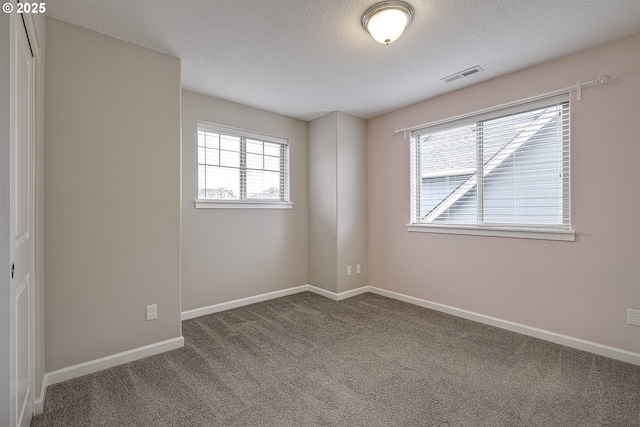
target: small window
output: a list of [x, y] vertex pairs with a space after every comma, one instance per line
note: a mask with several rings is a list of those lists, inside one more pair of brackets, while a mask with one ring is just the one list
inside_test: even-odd
[[289, 205], [288, 146], [288, 139], [254, 133], [231, 128], [203, 123], [198, 123], [198, 199], [195, 207], [257, 207], [278, 204]]
[[449, 122], [413, 131], [411, 152], [412, 180], [411, 226], [436, 227], [460, 227], [468, 229], [494, 228], [528, 230], [532, 231], [548, 229], [570, 231], [569, 160], [569, 96], [561, 96]]

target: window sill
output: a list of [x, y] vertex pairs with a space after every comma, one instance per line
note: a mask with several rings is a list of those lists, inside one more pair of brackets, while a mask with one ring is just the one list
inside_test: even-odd
[[262, 201], [237, 201], [205, 200], [197, 200], [194, 202], [195, 208], [216, 209], [292, 209], [294, 203], [290, 202]]
[[546, 240], [569, 241], [575, 241], [575, 232], [571, 230], [547, 229], [530, 229], [499, 227], [484, 227], [462, 226], [446, 226], [434, 225], [408, 224], [406, 229], [410, 232], [419, 232], [448, 234], [471, 235], [516, 238]]

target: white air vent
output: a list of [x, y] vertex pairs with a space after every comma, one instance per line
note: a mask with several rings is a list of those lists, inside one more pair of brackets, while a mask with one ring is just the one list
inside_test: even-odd
[[480, 66], [475, 66], [456, 73], [446, 77], [440, 79], [446, 83], [454, 81], [461, 78], [466, 77], [470, 75], [475, 74], [479, 72], [484, 71]]

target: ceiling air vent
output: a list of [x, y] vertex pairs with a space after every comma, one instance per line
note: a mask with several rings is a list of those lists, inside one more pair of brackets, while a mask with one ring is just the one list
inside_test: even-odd
[[475, 66], [456, 73], [446, 77], [440, 79], [446, 83], [448, 83], [470, 75], [475, 74], [479, 72], [484, 71], [480, 66]]

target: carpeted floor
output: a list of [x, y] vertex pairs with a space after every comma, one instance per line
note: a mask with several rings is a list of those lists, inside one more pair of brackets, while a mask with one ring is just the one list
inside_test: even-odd
[[369, 293], [338, 302], [307, 292], [182, 322], [186, 347], [48, 387], [43, 415], [33, 418], [32, 427], [56, 426], [504, 426], [640, 426], [640, 367], [480, 324]]

